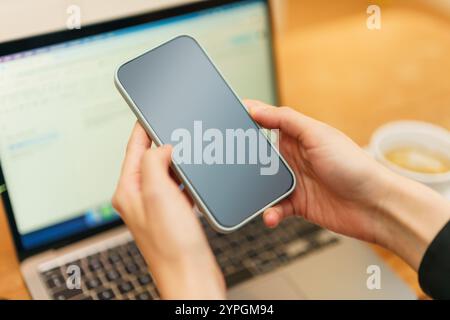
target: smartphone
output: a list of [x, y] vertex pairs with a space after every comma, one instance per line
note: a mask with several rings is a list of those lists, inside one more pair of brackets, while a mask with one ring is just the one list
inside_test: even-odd
[[116, 70], [115, 83], [117, 88], [156, 145], [169, 144], [173, 145], [172, 168], [179, 177], [184, 186], [208, 221], [215, 230], [224, 233], [231, 232], [241, 227], [271, 206], [288, 196], [295, 187], [295, 175], [262, 129], [255, 123], [238, 97], [225, 80], [205, 51], [193, 37], [183, 35], [179, 36], [124, 63]]

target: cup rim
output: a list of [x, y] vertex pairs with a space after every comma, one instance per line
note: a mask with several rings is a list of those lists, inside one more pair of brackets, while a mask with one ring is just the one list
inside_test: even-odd
[[388, 160], [385, 156], [381, 149], [382, 141], [387, 137], [391, 137], [397, 133], [404, 132], [410, 132], [426, 134], [439, 140], [441, 143], [448, 144], [450, 149], [450, 131], [442, 127], [426, 122], [411, 120], [402, 120], [400, 121], [393, 121], [379, 127], [372, 135], [370, 142], [370, 149], [375, 159], [392, 170], [402, 175], [423, 183], [430, 184], [435, 184], [450, 183], [450, 171], [443, 173], [422, 173], [406, 169]]

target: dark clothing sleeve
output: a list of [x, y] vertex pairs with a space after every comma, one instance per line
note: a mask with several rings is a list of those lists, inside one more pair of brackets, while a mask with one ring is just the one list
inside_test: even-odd
[[434, 299], [450, 299], [450, 222], [448, 222], [444, 228], [439, 232], [426, 251], [419, 268], [419, 280], [422, 290]]

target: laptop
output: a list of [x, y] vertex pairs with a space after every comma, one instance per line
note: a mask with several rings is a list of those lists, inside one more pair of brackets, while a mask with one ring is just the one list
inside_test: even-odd
[[[277, 104], [277, 85], [273, 54], [271, 21], [268, 0], [221, 1], [203, 1], [83, 27], [79, 30], [56, 32], [0, 44], [0, 181], [3, 202], [16, 247], [22, 274], [33, 299], [137, 299], [141, 300], [158, 299], [159, 294], [142, 256], [110, 202], [118, 177], [127, 141], [135, 119], [113, 85], [114, 70], [121, 63], [179, 34], [190, 34], [199, 40], [239, 95]], [[273, 230], [266, 228], [260, 218], [229, 235], [218, 234], [202, 220], [210, 244], [225, 275], [230, 299], [414, 299], [416, 295], [364, 244], [326, 231], [299, 218], [290, 218]], [[79, 270], [80, 285], [68, 286], [71, 270]], [[377, 287], [370, 285], [374, 266], [380, 272]]]

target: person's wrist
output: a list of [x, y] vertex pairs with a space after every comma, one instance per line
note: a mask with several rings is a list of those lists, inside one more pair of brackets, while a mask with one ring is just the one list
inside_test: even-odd
[[394, 220], [386, 208], [388, 200], [394, 193], [392, 182], [392, 176], [391, 172], [377, 163], [373, 162], [368, 164], [364, 173], [365, 186], [357, 200], [357, 204], [361, 213], [365, 220], [368, 227], [366, 230], [367, 233], [362, 235], [362, 239], [379, 245], [385, 247], [390, 241], [390, 233], [386, 231], [386, 228], [390, 229], [390, 225], [394, 223]]
[[377, 209], [374, 218], [374, 228], [376, 231], [376, 243], [392, 251], [401, 257], [417, 271], [424, 253], [436, 235], [448, 221], [450, 218], [450, 204], [441, 196], [431, 189], [421, 184], [386, 170], [384, 173], [379, 175], [381, 190], [378, 199], [374, 199]]
[[162, 298], [169, 299], [225, 299], [225, 286], [223, 276], [212, 253], [207, 252], [199, 256], [192, 254], [181, 254], [176, 260], [170, 261], [159, 260], [155, 259], [153, 263], [149, 264], [150, 270], [156, 282], [161, 294]]

